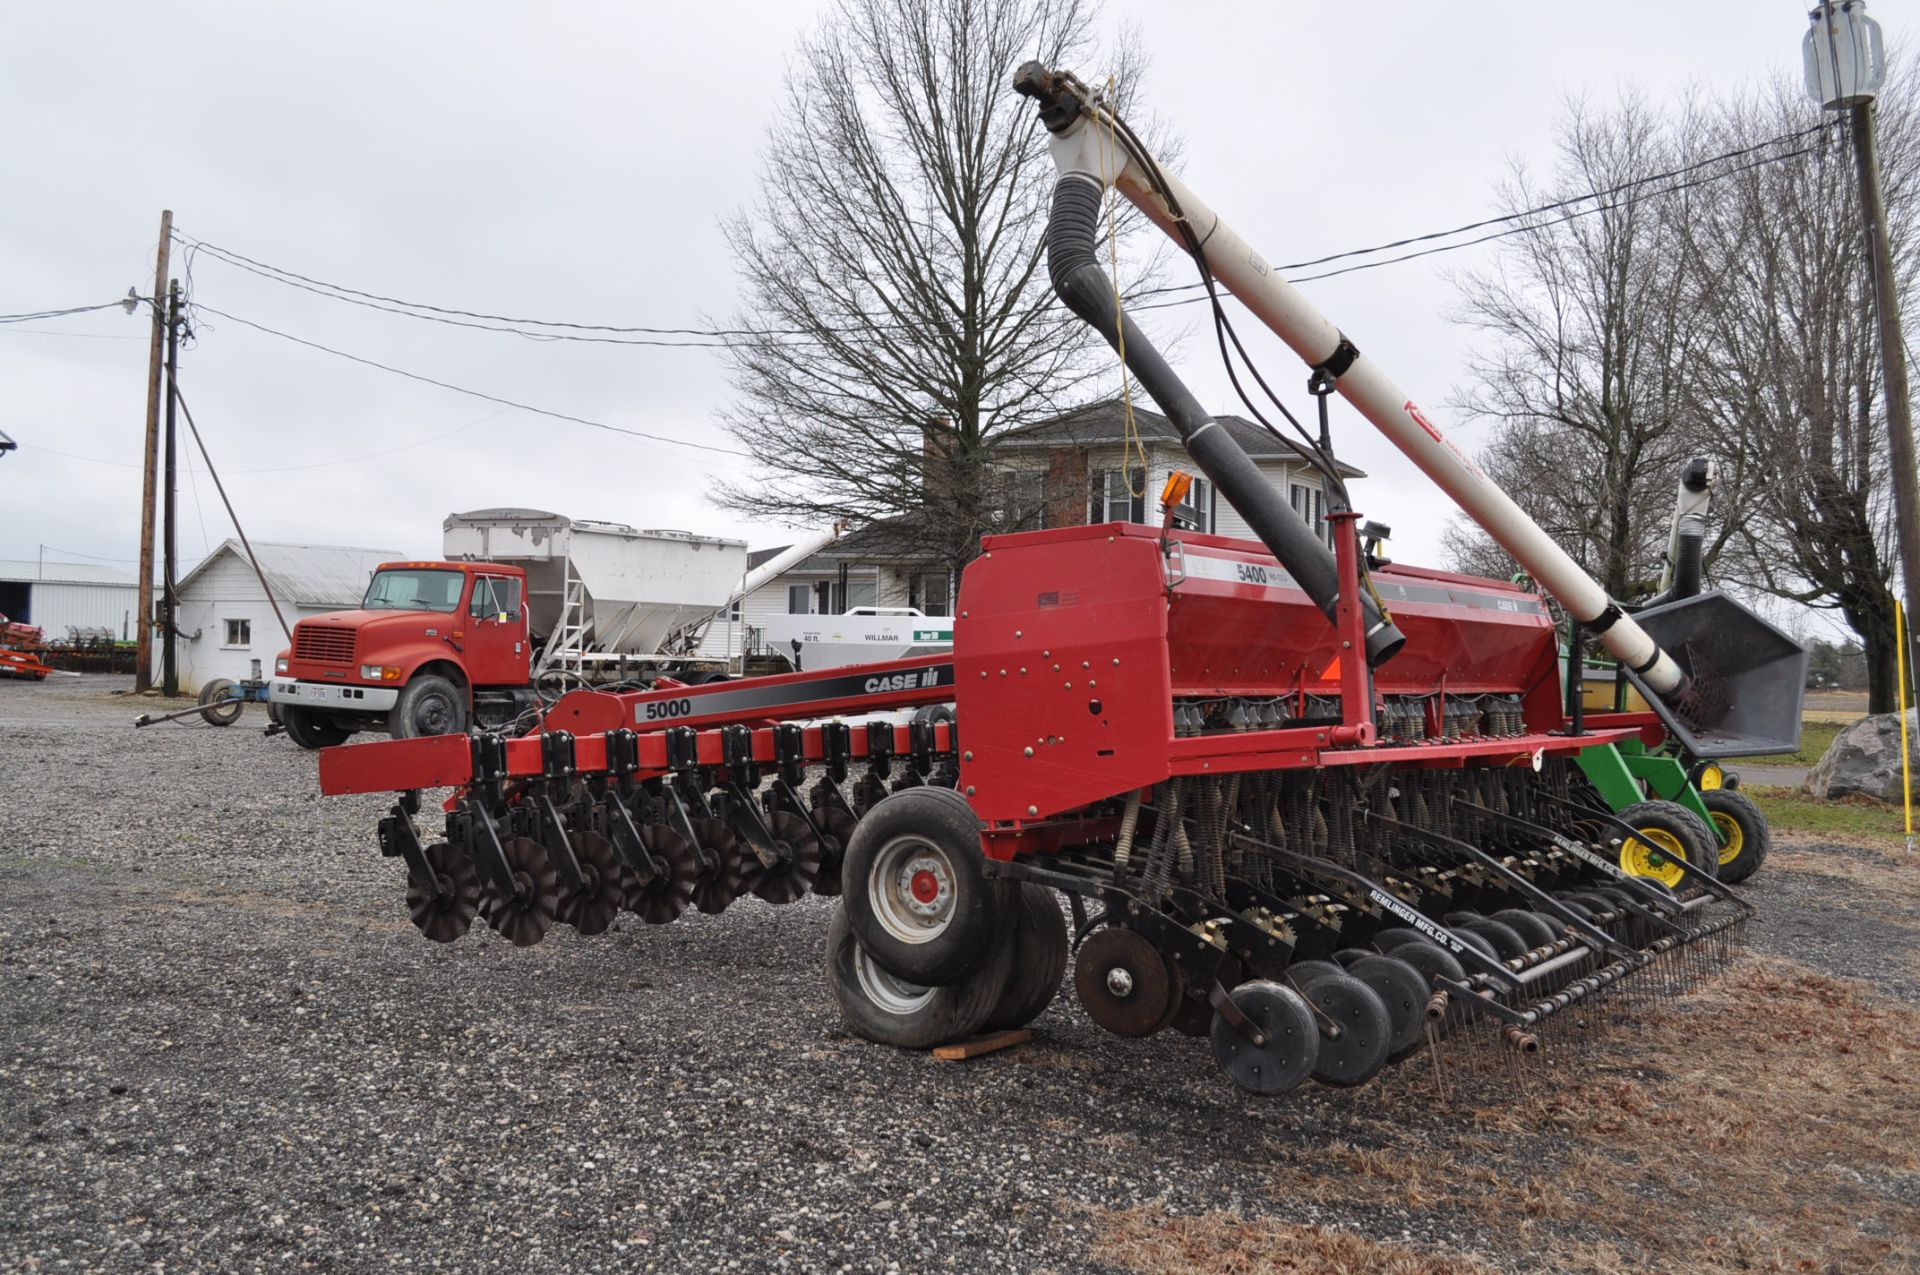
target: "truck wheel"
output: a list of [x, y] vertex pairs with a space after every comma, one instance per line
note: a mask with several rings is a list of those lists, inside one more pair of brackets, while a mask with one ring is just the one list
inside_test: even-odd
[[1710, 875], [1717, 875], [1718, 841], [1697, 815], [1676, 803], [1663, 800], [1649, 800], [1630, 805], [1615, 816], [1643, 835], [1646, 841], [1622, 839], [1618, 861], [1627, 874], [1659, 881], [1671, 889], [1678, 889], [1686, 880], [1685, 874], [1668, 860], [1677, 859]]
[[1026, 1027], [1050, 1005], [1062, 986], [1070, 950], [1065, 923], [1052, 890], [1029, 883], [1019, 885], [1019, 912], [1010, 937], [1014, 963], [1007, 984], [982, 1029], [988, 1031], [1008, 1030]]
[[350, 736], [351, 732], [323, 719], [313, 709], [289, 705], [282, 708], [282, 723], [289, 738], [302, 749], [316, 750], [341, 744]]
[[1767, 817], [1751, 799], [1730, 787], [1705, 790], [1700, 794], [1722, 843], [1718, 848], [1720, 880], [1732, 884], [1743, 882], [1760, 868], [1769, 849], [1770, 833]]
[[887, 972], [924, 988], [958, 982], [974, 972], [1005, 940], [1021, 903], [1011, 881], [986, 878], [980, 821], [964, 797], [950, 789], [922, 786], [899, 791], [881, 800], [860, 820], [849, 840], [841, 871], [848, 920], [864, 951]]
[[209, 725], [219, 727], [228, 726], [238, 719], [244, 707], [244, 701], [230, 698], [236, 686], [230, 679], [214, 678], [204, 684], [199, 693], [198, 702], [201, 706], [200, 716]]
[[831, 988], [848, 1028], [867, 1040], [903, 1048], [926, 1048], [975, 1035], [993, 1012], [1007, 983], [1013, 956], [1011, 936], [998, 935], [982, 954], [983, 963], [967, 976], [943, 987], [922, 986], [897, 977], [880, 967], [858, 943], [844, 899], [836, 908], [828, 931], [826, 961]]
[[465, 734], [468, 716], [464, 697], [456, 686], [446, 678], [432, 674], [421, 674], [412, 679], [402, 690], [389, 715], [389, 734], [398, 740], [450, 734]]

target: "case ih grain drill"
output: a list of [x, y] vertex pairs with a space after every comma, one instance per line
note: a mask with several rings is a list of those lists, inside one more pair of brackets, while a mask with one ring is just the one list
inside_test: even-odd
[[[457, 939], [477, 913], [515, 944], [538, 942], [556, 919], [593, 934], [624, 908], [655, 924], [752, 894], [779, 905], [811, 892], [841, 895], [828, 936], [828, 979], [850, 1025], [874, 1041], [920, 1047], [1032, 1020], [1064, 981], [1069, 939], [1054, 893], [1067, 896], [1076, 919], [1075, 991], [1090, 1018], [1127, 1037], [1173, 1028], [1210, 1039], [1214, 1059], [1242, 1087], [1275, 1094], [1306, 1080], [1359, 1084], [1433, 1035], [1471, 1025], [1505, 1049], [1534, 1050], [1548, 1025], [1588, 1017], [1596, 1001], [1637, 983], [1660, 992], [1725, 953], [1750, 910], [1713, 876], [1714, 856], [1665, 802], [1612, 811], [1575, 761], [1582, 752], [1674, 735], [1704, 758], [1797, 736], [1802, 651], [1732, 601], [1710, 593], [1629, 617], [1482, 475], [1375, 366], [1152, 158], [1109, 108], [1073, 78], [1031, 64], [1015, 86], [1039, 103], [1059, 170], [1046, 250], [1059, 297], [1110, 341], [1260, 542], [1120, 523], [989, 537], [961, 581], [952, 654], [713, 686], [566, 695], [524, 739], [484, 733], [330, 748], [320, 758], [328, 793], [398, 792], [378, 842], [406, 864], [412, 919], [431, 939]], [[1539, 593], [1503, 583], [1384, 563], [1353, 511], [1337, 511], [1334, 552], [1277, 496], [1119, 308], [1094, 246], [1107, 186], [1133, 201], [1308, 362], [1317, 392], [1339, 392], [1486, 527], [1632, 675], [1657, 712], [1564, 714], [1556, 628]], [[421, 831], [420, 792], [450, 787], [442, 838]]]

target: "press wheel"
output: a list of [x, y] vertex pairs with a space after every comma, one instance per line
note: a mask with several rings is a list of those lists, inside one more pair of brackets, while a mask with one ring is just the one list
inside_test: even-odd
[[[1320, 1036], [1317, 1055], [1311, 1066], [1314, 1078], [1326, 1084], [1348, 1088], [1365, 1082], [1378, 1073], [1387, 1061], [1391, 1042], [1390, 1021], [1386, 1007], [1369, 985], [1340, 969], [1309, 971], [1304, 978], [1295, 974], [1296, 966], [1288, 969], [1298, 991], [1316, 1009], [1315, 1026]], [[1328, 1026], [1338, 1027], [1338, 1035], [1328, 1034]]]
[[693, 904], [702, 913], [719, 914], [742, 893], [742, 878], [737, 839], [725, 822], [715, 817], [693, 821], [693, 828], [707, 863], [706, 871], [697, 874], [692, 893]]
[[1406, 961], [1389, 955], [1367, 954], [1354, 961], [1345, 971], [1368, 986], [1382, 1002], [1389, 1019], [1389, 1060], [1397, 1059], [1410, 1053], [1425, 1041], [1425, 1011], [1429, 996], [1429, 985], [1418, 969]]
[[465, 855], [444, 842], [435, 842], [424, 847], [425, 856], [437, 879], [440, 893], [431, 894], [409, 876], [407, 891], [407, 901], [412, 922], [429, 939], [442, 943], [455, 941], [467, 932], [479, 906], [479, 887], [472, 863]]
[[540, 844], [530, 839], [516, 836], [501, 841], [501, 849], [513, 881], [512, 893], [501, 893], [488, 881], [482, 888], [482, 914], [490, 926], [515, 946], [531, 946], [541, 941], [553, 922], [557, 905], [556, 874]]
[[1210, 1037], [1215, 1061], [1237, 1085], [1255, 1094], [1270, 1095], [1286, 1092], [1298, 1086], [1313, 1072], [1321, 1044], [1313, 1011], [1296, 990], [1267, 980], [1256, 980], [1238, 985], [1228, 995], [1232, 1003], [1260, 1032], [1263, 1042], [1256, 1044], [1219, 1013], [1213, 1015]]
[[562, 890], [556, 910], [556, 918], [586, 935], [596, 935], [605, 931], [622, 906], [621, 866], [611, 843], [598, 833], [577, 831], [569, 834], [569, 841], [582, 878], [580, 888]]
[[804, 896], [818, 875], [822, 859], [821, 846], [807, 820], [789, 811], [781, 811], [768, 816], [767, 827], [777, 845], [786, 847], [787, 857], [770, 868], [763, 865], [750, 849], [743, 846], [739, 857], [743, 889], [772, 904], [781, 905], [791, 903]]
[[641, 828], [641, 842], [652, 861], [663, 871], [644, 884], [634, 875], [624, 891], [624, 905], [649, 924], [664, 924], [675, 920], [692, 902], [696, 879], [696, 866], [693, 852], [684, 839], [665, 824], [651, 823]]

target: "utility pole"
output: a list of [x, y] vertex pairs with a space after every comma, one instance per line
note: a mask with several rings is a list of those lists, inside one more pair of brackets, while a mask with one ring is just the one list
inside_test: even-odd
[[1909, 616], [1920, 606], [1920, 488], [1899, 297], [1878, 155], [1874, 98], [1887, 73], [1879, 23], [1866, 16], [1864, 0], [1828, 0], [1811, 11], [1811, 27], [1802, 43], [1807, 91], [1826, 110], [1847, 110], [1854, 149], [1860, 202], [1871, 266], [1883, 378], [1883, 394], [1890, 435], [1890, 465], [1894, 499], [1896, 546]]
[[155, 278], [151, 301], [153, 310], [143, 470], [143, 491], [139, 564], [135, 686], [136, 694], [151, 688], [155, 498], [163, 348], [166, 320], [159, 301], [167, 283], [171, 234], [171, 210], [162, 211]]
[[180, 288], [177, 279], [169, 283], [167, 298], [165, 445], [163, 624], [163, 693], [170, 698], [179, 694], [176, 647], [176, 506], [177, 484], [176, 461], [176, 395], [177, 361], [180, 320]]
[[1870, 100], [1850, 108], [1862, 207], [1871, 251], [1888, 426], [1891, 432], [1890, 465], [1895, 507], [1896, 538], [1908, 615], [1915, 612], [1920, 596], [1920, 476], [1916, 472], [1915, 439], [1910, 405], [1907, 360], [1878, 157], [1873, 104]]

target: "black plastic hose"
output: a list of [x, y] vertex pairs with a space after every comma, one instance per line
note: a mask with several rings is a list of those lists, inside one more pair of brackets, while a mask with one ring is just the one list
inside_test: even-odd
[[[1053, 287], [1067, 307], [1097, 330], [1118, 351], [1124, 350], [1125, 365], [1181, 434], [1185, 448], [1202, 472], [1329, 620], [1335, 623], [1339, 581], [1334, 555], [1303, 519], [1276, 491], [1240, 445], [1209, 415], [1130, 316], [1116, 322], [1114, 287], [1099, 262], [1097, 244], [1104, 188], [1091, 177], [1065, 173], [1056, 185], [1047, 233], [1048, 268]], [[1372, 595], [1364, 590], [1360, 599], [1366, 622], [1366, 652], [1369, 665], [1378, 667], [1404, 646], [1405, 636], [1384, 616]]]

